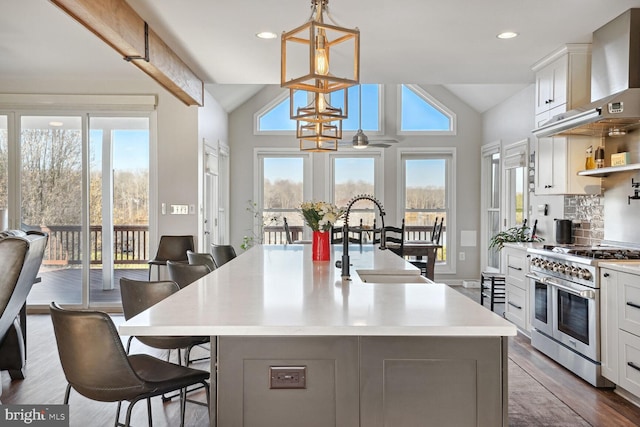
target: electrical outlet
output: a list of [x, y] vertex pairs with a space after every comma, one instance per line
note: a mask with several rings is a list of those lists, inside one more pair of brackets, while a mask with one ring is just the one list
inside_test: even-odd
[[465, 252], [460, 252], [459, 255], [459, 260], [461, 261], [465, 261], [466, 256]]
[[306, 366], [271, 366], [269, 370], [270, 380], [270, 389], [292, 389], [299, 388], [303, 389], [306, 388]]

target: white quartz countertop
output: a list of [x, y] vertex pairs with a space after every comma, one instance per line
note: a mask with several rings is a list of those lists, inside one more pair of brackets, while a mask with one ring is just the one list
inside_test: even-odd
[[[340, 270], [333, 264], [342, 256], [342, 247], [333, 245], [331, 262], [312, 262], [310, 245], [263, 246], [259, 245], [123, 324], [118, 329], [124, 335], [313, 336], [327, 335], [352, 336], [516, 336], [515, 326], [467, 297], [443, 284], [429, 283], [414, 283], [419, 270], [390, 251], [380, 250], [372, 246], [350, 246], [351, 281], [342, 281]], [[380, 274], [380, 282], [390, 281], [390, 275], [395, 283], [376, 283], [369, 277], [367, 284], [360, 280], [358, 272]], [[407, 275], [407, 283], [397, 283], [397, 276]]]
[[604, 268], [610, 269], [616, 271], [640, 275], [640, 261], [634, 260], [636, 261], [626, 261], [606, 262], [602, 262], [598, 264], [599, 267]]

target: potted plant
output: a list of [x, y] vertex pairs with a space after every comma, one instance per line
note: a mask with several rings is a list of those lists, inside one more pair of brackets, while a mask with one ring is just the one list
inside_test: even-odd
[[[503, 248], [505, 243], [518, 242], [540, 242], [545, 240], [534, 233], [536, 232], [531, 232], [529, 227], [527, 226], [526, 219], [521, 226], [515, 226], [500, 232], [493, 236], [490, 240], [489, 249], [495, 248], [498, 252]], [[535, 231], [535, 224], [534, 229]]]

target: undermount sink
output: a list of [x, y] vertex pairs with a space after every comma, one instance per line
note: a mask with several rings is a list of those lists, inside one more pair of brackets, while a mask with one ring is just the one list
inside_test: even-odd
[[366, 274], [362, 274], [358, 274], [362, 282], [367, 283], [430, 283], [430, 280], [423, 276], [419, 275], [386, 275]]

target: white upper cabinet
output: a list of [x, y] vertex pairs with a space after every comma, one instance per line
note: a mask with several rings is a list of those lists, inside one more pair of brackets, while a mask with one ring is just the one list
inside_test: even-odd
[[551, 63], [536, 73], [536, 104], [535, 111], [536, 115], [546, 112], [559, 106], [564, 106], [567, 102], [567, 85], [568, 63], [568, 56], [564, 55]]
[[[534, 65], [533, 69], [536, 73], [535, 126], [538, 127], [557, 115], [590, 102], [590, 64], [591, 56], [589, 44], [570, 44], [552, 53]], [[577, 172], [585, 169], [585, 151], [591, 144], [595, 149], [600, 141], [589, 137], [572, 136], [568, 137], [546, 137], [537, 139], [535, 178], [535, 195], [585, 194], [601, 194], [601, 182], [598, 178], [578, 176]]]
[[591, 56], [590, 44], [568, 44], [557, 50], [536, 63], [532, 68], [536, 73], [536, 103], [535, 110], [537, 126], [539, 121], [545, 122], [555, 115], [588, 103], [590, 102]]
[[585, 168], [585, 153], [588, 146], [598, 146], [598, 138], [578, 136], [570, 136], [566, 137], [555, 137], [541, 138], [537, 140], [535, 174], [535, 195], [587, 194], [601, 194], [601, 179], [587, 176], [579, 176], [578, 172]]

